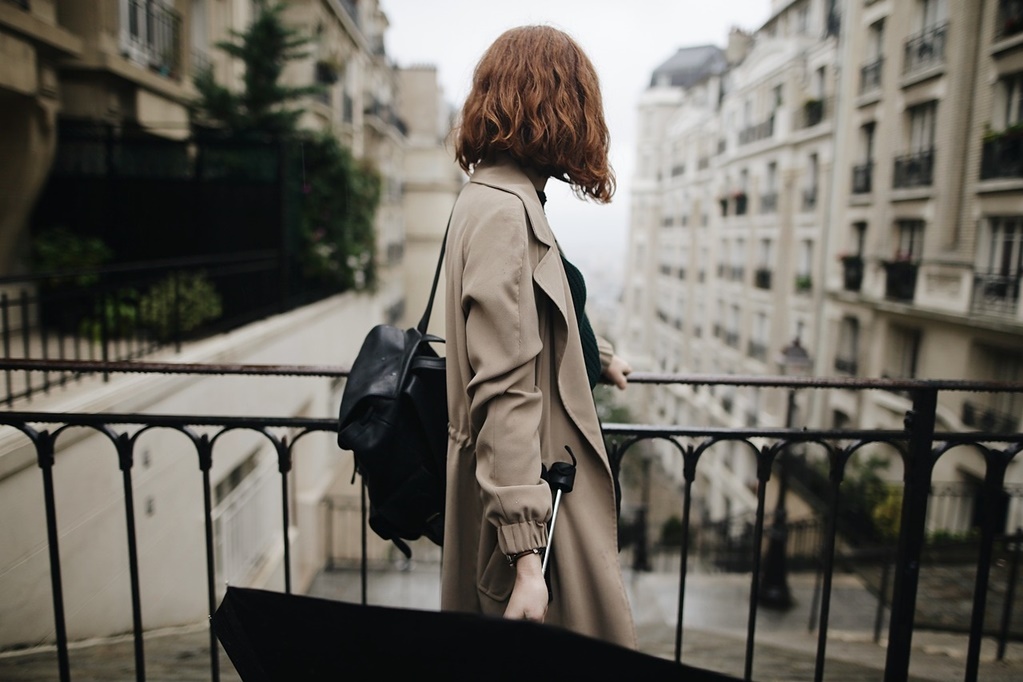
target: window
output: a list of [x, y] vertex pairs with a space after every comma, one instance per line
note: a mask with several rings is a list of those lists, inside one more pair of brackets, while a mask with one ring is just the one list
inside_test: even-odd
[[860, 143], [861, 157], [864, 163], [868, 163], [872, 161], [874, 157], [873, 153], [874, 149], [875, 135], [875, 130], [876, 126], [875, 122], [869, 122], [860, 127]]
[[783, 85], [779, 84], [774, 87], [772, 91], [772, 102], [773, 104], [772, 109], [776, 111], [782, 107], [783, 103]]
[[892, 378], [916, 378], [919, 352], [921, 341], [921, 335], [919, 330], [900, 326], [893, 326], [889, 329], [888, 338], [886, 364], [884, 376]]
[[1023, 216], [1012, 216], [1010, 217], [994, 217], [989, 219], [989, 240], [987, 245], [986, 272], [1007, 277], [1013, 277], [1018, 279], [1023, 271]]
[[947, 16], [946, 0], [918, 0], [915, 21], [918, 30], [922, 31], [933, 27], [945, 20]]
[[850, 375], [855, 376], [858, 370], [859, 340], [859, 321], [856, 317], [846, 316], [841, 319], [836, 355], [834, 364], [836, 371]]
[[870, 26], [868, 32], [866, 52], [867, 58], [861, 68], [860, 81], [860, 94], [870, 93], [880, 88], [882, 75], [883, 63], [884, 22], [881, 20]]
[[908, 110], [909, 124], [909, 143], [911, 152], [927, 151], [934, 147], [937, 103], [933, 101], [913, 107]]
[[1018, 72], [1001, 79], [1001, 97], [1005, 99], [1002, 107], [1003, 119], [1001, 127], [1006, 128], [1023, 123], [1023, 72]]
[[896, 225], [896, 236], [897, 240], [895, 256], [895, 260], [912, 261], [919, 260], [922, 254], [923, 246], [923, 235], [925, 223], [921, 220], [899, 220]]
[[813, 240], [809, 239], [804, 239], [799, 242], [797, 270], [797, 276], [810, 278], [812, 271], [814, 244]]

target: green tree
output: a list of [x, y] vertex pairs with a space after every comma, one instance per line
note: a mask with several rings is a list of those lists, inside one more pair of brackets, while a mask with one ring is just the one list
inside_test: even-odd
[[374, 216], [381, 194], [381, 177], [371, 165], [358, 160], [331, 135], [326, 133], [309, 137], [303, 141], [303, 160], [307, 181], [304, 191], [306, 195], [303, 207], [303, 237], [305, 246], [302, 256], [304, 276], [344, 289], [372, 287], [375, 282], [374, 252], [375, 240], [373, 225]]
[[256, 18], [244, 32], [231, 31], [232, 39], [216, 43], [219, 49], [240, 60], [244, 66], [243, 91], [235, 92], [216, 82], [211, 66], [199, 71], [193, 82], [200, 95], [194, 106], [198, 117], [207, 123], [220, 125], [236, 134], [265, 133], [279, 135], [294, 132], [303, 109], [288, 106], [301, 98], [320, 91], [320, 85], [288, 86], [279, 82], [287, 62], [306, 57], [303, 48], [311, 41], [297, 30], [289, 27], [283, 21], [281, 15], [285, 8], [284, 3], [257, 0]]

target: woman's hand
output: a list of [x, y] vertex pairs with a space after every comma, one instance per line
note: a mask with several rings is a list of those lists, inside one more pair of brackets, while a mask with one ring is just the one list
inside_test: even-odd
[[627, 377], [632, 371], [631, 365], [626, 361], [617, 355], [613, 355], [610, 362], [604, 372], [604, 377], [619, 389], [624, 390], [627, 385]]
[[504, 614], [505, 618], [543, 622], [547, 611], [549, 595], [542, 571], [541, 554], [529, 554], [518, 559], [515, 564], [516, 576], [515, 581], [509, 601]]

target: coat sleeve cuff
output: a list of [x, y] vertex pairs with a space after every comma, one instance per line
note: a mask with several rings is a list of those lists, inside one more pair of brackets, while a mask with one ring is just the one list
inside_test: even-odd
[[498, 526], [498, 543], [502, 552], [507, 555], [512, 555], [532, 549], [546, 547], [547, 543], [547, 529], [545, 523], [532, 521], [527, 521], [518, 523]]
[[601, 368], [602, 371], [606, 371], [611, 362], [614, 352], [614, 348], [612, 344], [604, 338], [598, 336], [596, 339], [600, 358]]

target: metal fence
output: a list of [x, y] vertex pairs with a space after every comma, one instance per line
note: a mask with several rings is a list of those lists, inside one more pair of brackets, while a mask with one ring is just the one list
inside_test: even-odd
[[[821, 570], [819, 601], [814, 610], [818, 634], [814, 679], [824, 679], [832, 587], [840, 529], [838, 521], [847, 464], [855, 455], [879, 443], [891, 448], [904, 465], [898, 533], [893, 560], [885, 681], [904, 680], [908, 677], [919, 578], [927, 533], [927, 504], [936, 462], [958, 447], [980, 454], [986, 464], [980, 499], [985, 511], [970, 562], [976, 567], [965, 680], [976, 680], [993, 559], [1001, 530], [995, 522], [1009, 466], [1023, 448], [1023, 433], [939, 432], [935, 430], [938, 395], [947, 392], [1023, 393], [1023, 384], [996, 384], [983, 382], [709, 375], [691, 376], [636, 374], [629, 378], [633, 384], [676, 384], [732, 390], [737, 386], [815, 390], [830, 389], [900, 391], [913, 396], [902, 430], [826, 430], [806, 428], [697, 428], [679, 425], [604, 425], [610, 459], [619, 465], [640, 442], [663, 442], [677, 454], [682, 474], [678, 617], [675, 636], [675, 659], [682, 661], [687, 570], [696, 527], [692, 521], [693, 486], [703, 458], [720, 443], [734, 443], [756, 457], [756, 509], [752, 519], [750, 595], [744, 665], [744, 679], [751, 679], [763, 566], [759, 551], [765, 538], [766, 492], [773, 470], [791, 448], [813, 444], [825, 453], [829, 492], [820, 535], [815, 539]], [[280, 480], [284, 591], [291, 593], [290, 500], [289, 477], [296, 443], [310, 433], [336, 431], [334, 419], [148, 414], [100, 414], [0, 411], [0, 423], [23, 434], [33, 445], [43, 487], [59, 679], [71, 679], [57, 518], [53, 475], [61, 435], [71, 427], [87, 427], [108, 439], [116, 452], [123, 487], [137, 680], [146, 678], [132, 471], [139, 435], [153, 429], [169, 429], [184, 435], [197, 456], [197, 478], [202, 481], [208, 609], [216, 610], [218, 568], [211, 468], [214, 453], [226, 432], [243, 430], [257, 434], [272, 445]], [[153, 364], [22, 360], [0, 362], [0, 371], [140, 372], [157, 374], [238, 375], [257, 381], [269, 376], [345, 377], [346, 370], [338, 367]], [[220, 680], [216, 636], [210, 629], [210, 677]], [[362, 552], [362, 580], [367, 582], [366, 553]], [[363, 515], [361, 533], [367, 532]]]

